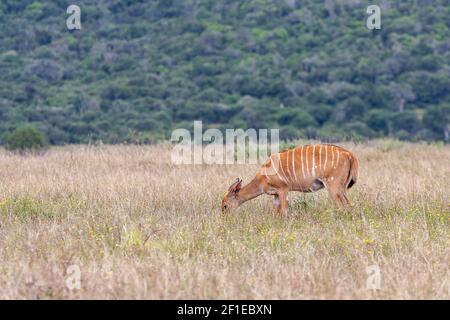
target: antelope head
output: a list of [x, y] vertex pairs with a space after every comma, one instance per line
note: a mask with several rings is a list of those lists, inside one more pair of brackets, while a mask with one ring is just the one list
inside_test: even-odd
[[240, 202], [239, 204], [238, 194], [241, 189], [242, 185], [242, 179], [237, 178], [237, 179], [229, 188], [227, 192], [224, 196], [222, 200], [222, 213], [225, 213], [235, 209], [239, 206]]

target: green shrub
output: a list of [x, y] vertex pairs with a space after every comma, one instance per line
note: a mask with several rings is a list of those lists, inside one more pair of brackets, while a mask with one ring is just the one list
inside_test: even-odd
[[43, 149], [47, 146], [47, 142], [45, 138], [41, 132], [35, 128], [31, 126], [23, 126], [15, 129], [12, 133], [8, 133], [4, 134], [2, 138], [5, 148], [12, 151], [38, 151]]

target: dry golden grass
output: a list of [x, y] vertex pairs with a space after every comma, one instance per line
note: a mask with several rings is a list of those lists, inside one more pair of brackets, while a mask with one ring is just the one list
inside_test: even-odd
[[[305, 299], [316, 298], [359, 299], [382, 298], [450, 299], [449, 255], [450, 147], [440, 145], [418, 145], [388, 141], [374, 141], [362, 145], [343, 144], [359, 156], [361, 168], [359, 181], [349, 194], [355, 208], [350, 212], [339, 212], [328, 200], [326, 191], [306, 195], [290, 193], [290, 216], [286, 219], [275, 218], [271, 212], [271, 198], [263, 196], [247, 203], [235, 214], [224, 217], [219, 213], [221, 196], [233, 180], [240, 175], [246, 183], [257, 170], [254, 165], [226, 166], [173, 166], [170, 162], [170, 149], [164, 146], [70, 146], [52, 149], [44, 156], [19, 156], [0, 150], [0, 298], [139, 298], [151, 299], [182, 298]], [[381, 272], [381, 289], [375, 291], [366, 289], [366, 266], [378, 265]], [[71, 265], [78, 265], [81, 271], [81, 289], [69, 290], [66, 285], [67, 268]]]

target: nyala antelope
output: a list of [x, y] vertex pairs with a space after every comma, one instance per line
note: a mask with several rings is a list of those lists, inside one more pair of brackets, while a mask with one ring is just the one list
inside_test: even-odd
[[260, 168], [254, 179], [242, 188], [242, 180], [238, 178], [229, 188], [222, 201], [222, 213], [235, 209], [245, 202], [263, 194], [274, 196], [273, 205], [281, 215], [286, 215], [288, 207], [287, 196], [289, 191], [314, 192], [323, 188], [327, 189], [330, 197], [339, 207], [346, 208], [351, 206], [345, 192], [357, 182], [359, 166], [356, 156], [352, 153], [338, 146], [326, 144], [317, 144], [301, 146], [271, 155]]

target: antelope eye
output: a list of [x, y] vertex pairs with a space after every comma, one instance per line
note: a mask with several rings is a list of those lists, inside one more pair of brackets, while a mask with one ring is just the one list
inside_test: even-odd
[[226, 209], [227, 209], [227, 205], [224, 205], [223, 208]]

